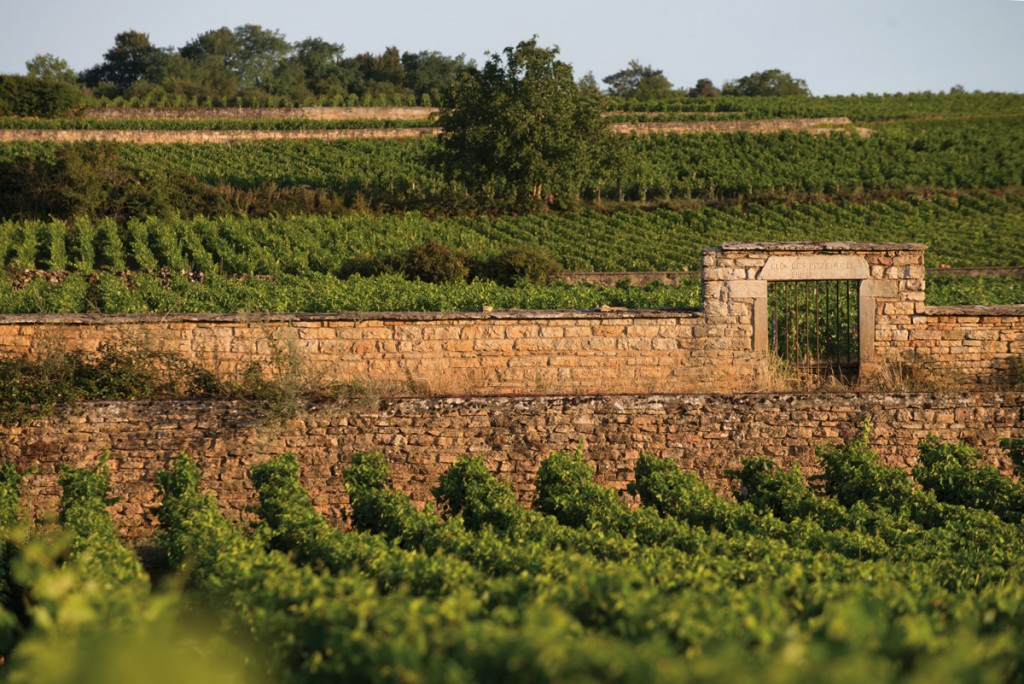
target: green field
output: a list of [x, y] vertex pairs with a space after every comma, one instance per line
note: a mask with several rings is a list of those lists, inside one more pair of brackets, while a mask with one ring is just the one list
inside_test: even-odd
[[[428, 282], [402, 277], [402, 270], [374, 274], [366, 263], [403, 252], [432, 239], [479, 260], [524, 246], [543, 248], [567, 270], [643, 271], [648, 270], [699, 270], [701, 249], [729, 241], [835, 240], [927, 243], [927, 266], [1024, 266], [1024, 194], [1014, 191], [880, 201], [851, 201], [737, 206], [683, 210], [634, 208], [610, 212], [433, 218], [416, 213], [376, 216], [192, 219], [178, 217], [131, 220], [123, 225], [111, 220], [0, 222], [0, 265], [7, 268], [0, 282], [0, 310], [7, 312], [89, 312], [419, 310], [477, 310], [484, 305], [500, 308], [591, 308], [602, 305], [641, 307], [690, 307], [700, 305], [698, 279], [677, 287], [619, 288], [532, 283], [509, 286], [479, 278], [466, 282]], [[1024, 304], [1024, 280], [1015, 277], [979, 278], [936, 276], [929, 279], [926, 301], [932, 304]]]
[[[674, 307], [699, 305], [696, 285], [645, 289], [577, 287], [496, 279], [476, 265], [525, 248], [547, 252], [564, 270], [699, 270], [701, 249], [730, 241], [861, 241], [925, 243], [927, 266], [1024, 266], [1024, 97], [1013, 94], [927, 94], [810, 98], [680, 98], [617, 118], [847, 116], [871, 131], [866, 137], [842, 128], [828, 136], [790, 133], [617, 136], [611, 162], [579, 195], [541, 208], [487, 199], [445, 179], [433, 163], [435, 139], [266, 142], [237, 144], [15, 143], [0, 145], [0, 282], [0, 312], [279, 311], [518, 308], [589, 308], [600, 305]], [[1024, 303], [1017, 278], [966, 279], [943, 276], [929, 281], [928, 303]], [[468, 266], [451, 277], [421, 276], [405, 266], [409, 251], [431, 241], [455, 251]], [[350, 123], [251, 119], [189, 122], [135, 119], [125, 125], [141, 128], [331, 127]], [[47, 127], [116, 127], [120, 121], [56, 120]], [[45, 125], [8, 118], [6, 126]], [[609, 108], [622, 111], [627, 103], [610, 101]]]

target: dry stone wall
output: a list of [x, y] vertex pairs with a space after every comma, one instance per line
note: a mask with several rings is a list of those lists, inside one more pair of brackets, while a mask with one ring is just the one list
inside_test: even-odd
[[336, 524], [341, 524], [348, 504], [341, 471], [357, 453], [381, 452], [389, 459], [396, 486], [418, 502], [428, 501], [440, 475], [462, 454], [478, 454], [496, 475], [510, 483], [524, 502], [531, 502], [537, 467], [552, 451], [583, 449], [600, 482], [623, 491], [632, 479], [637, 459], [644, 452], [671, 458], [725, 495], [735, 487], [725, 471], [740, 466], [742, 457], [765, 454], [785, 466], [798, 464], [813, 473], [816, 446], [857, 436], [866, 420], [872, 425], [870, 442], [886, 463], [907, 468], [917, 460], [917, 443], [931, 433], [944, 440], [966, 440], [978, 448], [984, 461], [1008, 471], [1009, 463], [997, 444], [1001, 438], [1024, 435], [1024, 393], [983, 392], [959, 394], [868, 394], [854, 393], [451, 398], [361, 399], [307, 406], [285, 421], [267, 417], [256, 403], [217, 401], [97, 402], [58, 410], [54, 415], [12, 427], [0, 427], [0, 455], [23, 469], [33, 467], [22, 489], [31, 516], [55, 509], [59, 501], [58, 471], [61, 465], [92, 466], [106, 453], [117, 501], [111, 509], [123, 534], [143, 538], [155, 531], [156, 475], [182, 450], [197, 458], [204, 476], [204, 488], [217, 494], [224, 510], [237, 519], [255, 500], [247, 469], [274, 454], [293, 452], [301, 463], [301, 477], [317, 508]]
[[239, 377], [252, 363], [260, 363], [268, 373], [295, 373], [322, 383], [343, 383], [395, 393], [444, 394], [567, 394], [680, 392], [750, 383], [749, 366], [728, 364], [748, 341], [720, 338], [709, 342], [707, 319], [700, 311], [620, 311], [589, 312], [551, 311], [500, 311], [494, 312], [236, 316], [200, 315], [154, 316], [0, 316], [0, 352], [34, 357], [54, 349], [82, 349], [92, 354], [105, 343], [173, 353], [201, 364], [227, 382]]
[[429, 313], [379, 313], [123, 316], [0, 316], [0, 353], [35, 356], [52, 349], [96, 351], [106, 342], [169, 352], [198, 363], [229, 383], [257, 363], [270, 374], [298, 373], [321, 382], [375, 387], [381, 392], [444, 395], [662, 393], [749, 391], [772, 387], [769, 340], [768, 293], [772, 282], [808, 279], [857, 280], [859, 368], [862, 385], [871, 387], [909, 365], [953, 381], [956, 387], [979, 385], [1016, 386], [1024, 372], [1024, 307], [930, 307], [925, 305], [924, 245], [860, 243], [729, 243], [703, 253], [703, 309], [693, 310], [505, 311]]

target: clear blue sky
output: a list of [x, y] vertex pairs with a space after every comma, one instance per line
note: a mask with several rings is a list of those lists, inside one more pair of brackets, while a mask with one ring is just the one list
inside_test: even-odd
[[100, 62], [118, 32], [131, 29], [148, 33], [154, 45], [179, 47], [203, 31], [251, 23], [281, 31], [290, 42], [313, 36], [344, 44], [348, 55], [396, 46], [403, 51], [437, 50], [482, 61], [486, 51], [497, 51], [537, 33], [541, 45], [559, 45], [563, 59], [573, 64], [577, 77], [592, 71], [598, 80], [625, 67], [631, 58], [659, 69], [678, 87], [691, 87], [699, 77], [710, 77], [716, 84], [767, 68], [780, 68], [806, 81], [815, 94], [947, 90], [958, 83], [969, 90], [1024, 92], [1024, 0], [645, 0], [591, 1], [525, 0], [496, 3], [483, 0], [393, 0], [389, 2], [342, 0], [161, 0], [0, 0], [0, 73], [24, 73], [24, 63], [38, 53], [51, 53], [64, 58], [78, 71]]

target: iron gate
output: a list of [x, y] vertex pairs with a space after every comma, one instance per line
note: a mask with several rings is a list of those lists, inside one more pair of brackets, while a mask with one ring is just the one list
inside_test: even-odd
[[773, 354], [793, 367], [848, 377], [856, 374], [859, 360], [858, 328], [859, 324], [859, 280], [803, 280], [770, 282], [768, 287], [769, 343]]

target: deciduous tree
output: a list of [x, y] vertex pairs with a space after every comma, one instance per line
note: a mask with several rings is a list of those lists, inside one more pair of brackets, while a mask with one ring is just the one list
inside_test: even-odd
[[671, 83], [663, 74], [662, 70], [656, 70], [648, 65], [642, 65], [636, 60], [631, 60], [627, 68], [604, 78], [603, 82], [608, 85], [609, 94], [619, 97], [644, 100], [662, 99], [672, 92], [673, 87]]
[[766, 71], [756, 72], [733, 81], [728, 82], [723, 85], [723, 93], [727, 95], [756, 96], [809, 96], [811, 93], [805, 81], [791, 76], [788, 72], [784, 72], [778, 69], [771, 69]]
[[471, 68], [464, 71], [444, 100], [438, 117], [441, 132], [439, 162], [445, 175], [464, 184], [471, 191], [505, 199], [546, 203], [577, 198], [600, 169], [608, 132], [601, 118], [599, 94], [576, 84], [571, 66], [557, 59], [558, 47], [546, 48], [538, 46], [535, 37], [491, 56], [482, 69]]

